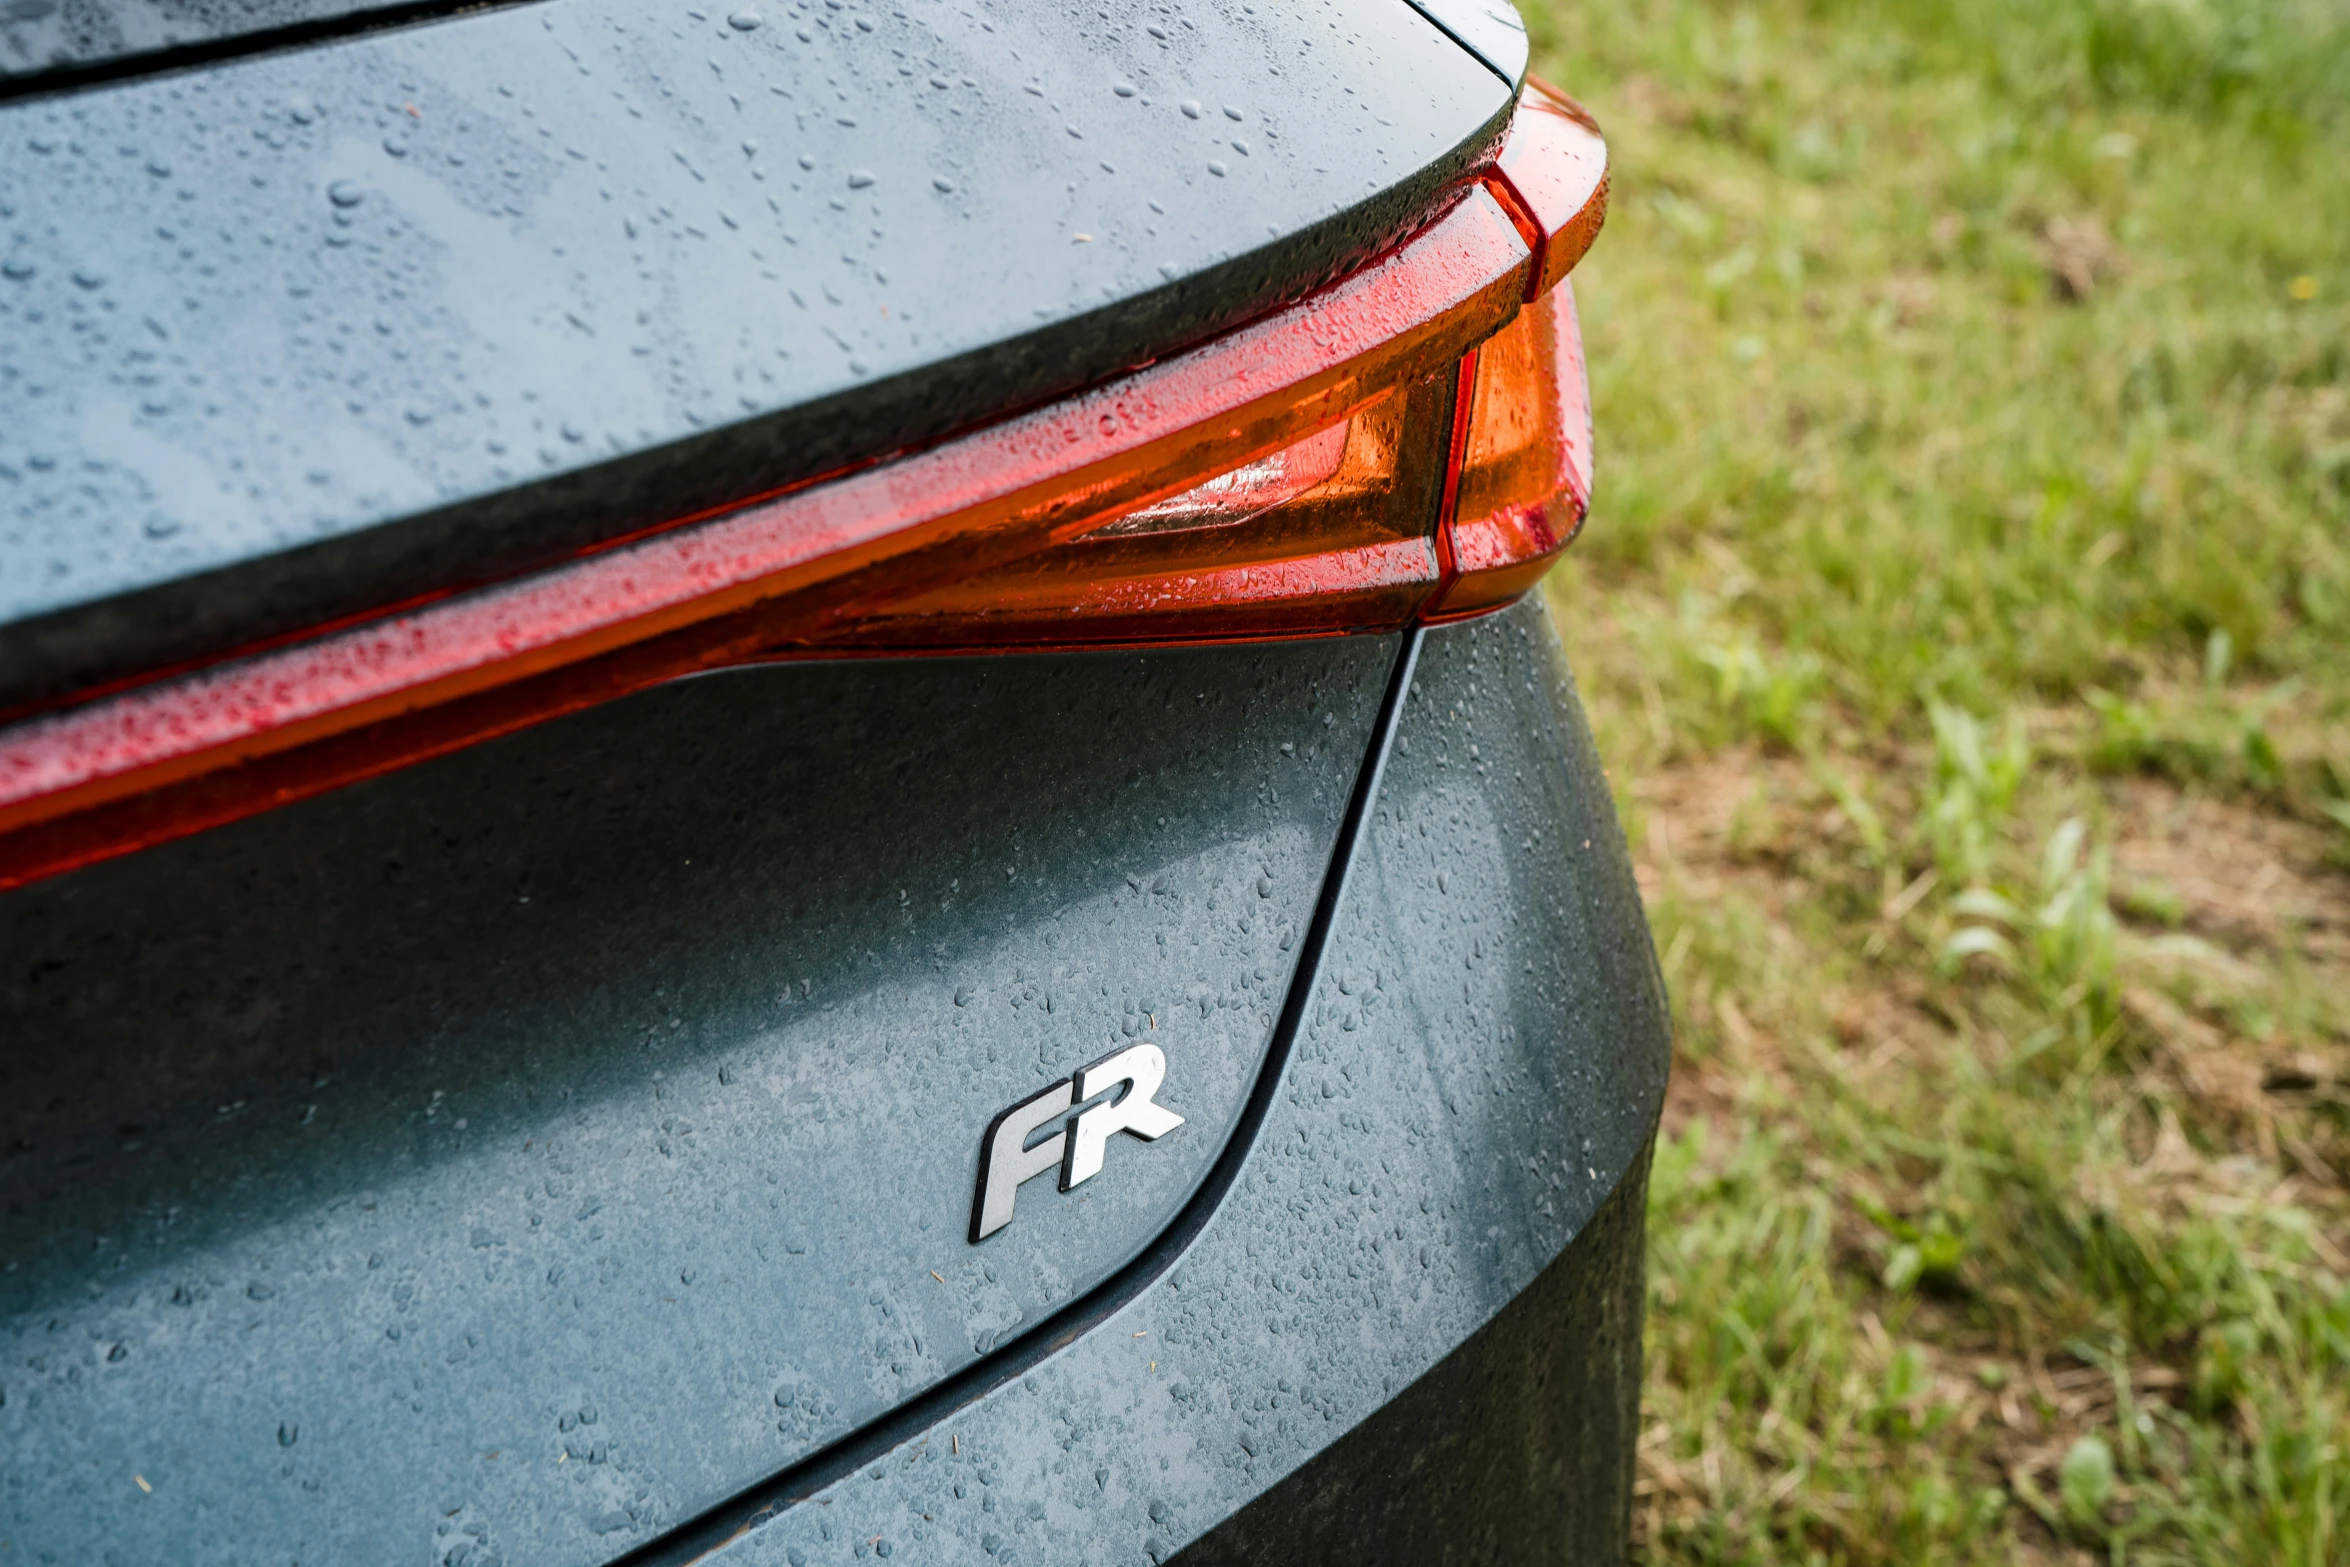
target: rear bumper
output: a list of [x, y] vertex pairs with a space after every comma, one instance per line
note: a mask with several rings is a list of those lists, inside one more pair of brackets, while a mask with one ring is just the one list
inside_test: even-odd
[[[1163, 1561], [1193, 1542], [1198, 1561], [1612, 1559], [1623, 1552], [1637, 1406], [1641, 1193], [1670, 1051], [1663, 989], [1605, 781], [1544, 610], [1529, 603], [1490, 620], [1428, 631], [1375, 794], [1368, 802], [1295, 1036], [1277, 1049], [1262, 1112], [1228, 1189], [1189, 1241], [1144, 1266], [1020, 1371], [944, 1411], [933, 1401], [861, 1444], [857, 1463], [734, 1537], [709, 1560], [800, 1564], [902, 1552], [919, 1561]], [[709, 1541], [651, 1545], [642, 1561], [701, 1557]]]
[[1317, 1564], [1607, 1562], [1622, 1559], [1628, 1535], [1639, 1400], [1647, 1159], [1643, 1156], [1562, 1254], [1496, 1316], [1396, 1398], [1179, 1555], [1183, 1567], [1250, 1563]]

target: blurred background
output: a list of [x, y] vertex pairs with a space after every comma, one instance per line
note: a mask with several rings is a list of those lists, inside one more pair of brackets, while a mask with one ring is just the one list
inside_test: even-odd
[[1653, 1561], [2350, 1562], [2350, 496], [2350, 7], [2282, 0], [1916, 0], [1906, 3], [1523, 0], [1541, 72], [1587, 101], [1611, 135], [1617, 192], [1605, 235], [1577, 275], [1600, 434], [1598, 498], [1586, 533], [1550, 583], [1637, 856], [1677, 1014], [1679, 1049], [1652, 1199], [1647, 1398], [1636, 1528]]

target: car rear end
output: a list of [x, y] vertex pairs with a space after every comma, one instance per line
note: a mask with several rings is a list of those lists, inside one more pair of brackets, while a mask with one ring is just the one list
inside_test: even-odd
[[1310, 17], [1250, 9], [765, 5], [717, 11], [552, 0], [500, 9], [20, 15], [0, 62], [0, 505], [0, 1540], [33, 1560], [549, 1563], [855, 1560], [1585, 1560], [1623, 1552], [1638, 1390], [1642, 1179], [1666, 1070], [1665, 1007], [1605, 781], [1534, 584], [1583, 520], [1592, 441], [1569, 273], [1605, 215], [1606, 147], [1572, 101], [1524, 80], [1524, 37], [1505, 10], [1353, 0]]

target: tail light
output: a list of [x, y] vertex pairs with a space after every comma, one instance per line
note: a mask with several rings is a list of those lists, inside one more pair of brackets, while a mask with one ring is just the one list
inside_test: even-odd
[[555, 568], [22, 719], [0, 733], [0, 887], [19, 883], [266, 809], [699, 669], [784, 657], [1297, 636], [1388, 629], [1495, 609], [1526, 591], [1579, 526], [1590, 491], [1590, 434], [1580, 343], [1565, 275], [1596, 233], [1606, 203], [1606, 148], [1579, 109], [1539, 87], [1528, 90], [1494, 166], [1414, 239], [1326, 290], [1200, 347], [1101, 387], [930, 448], [584, 555]]
[[1512, 324], [1478, 350], [1464, 375], [1465, 433], [1449, 518], [1437, 538], [1450, 566], [1445, 585], [1423, 609], [1424, 620], [1447, 620], [1486, 612], [1515, 600], [1535, 584], [1580, 528], [1591, 495], [1592, 434], [1579, 329], [1571, 287], [1564, 281], [1525, 308]]

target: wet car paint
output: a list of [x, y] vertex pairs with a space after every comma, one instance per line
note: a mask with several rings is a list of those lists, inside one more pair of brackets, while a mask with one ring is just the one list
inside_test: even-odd
[[1030, 1], [833, 8], [817, 0], [712, 8], [677, 0], [549, 0], [0, 107], [0, 707], [28, 702], [538, 563], [884, 454], [1149, 361], [1331, 279], [1424, 221], [1437, 192], [1487, 152], [1512, 103], [1507, 85], [1401, 0], [1333, 0], [1308, 12], [1227, 2], [1115, 13]]
[[1508, 0], [1410, 0], [1414, 6], [1515, 89], [1525, 84], [1530, 48], [1524, 22]]
[[[267, 47], [321, 28], [420, 12], [414, 4], [387, 5], [366, 0], [79, 0], [12, 0], [0, 10], [0, 94], [14, 95], [63, 84], [85, 82], [106, 73], [131, 72], [162, 57], [180, 60], [200, 51], [209, 56], [239, 47]], [[446, 12], [447, 6], [435, 4], [422, 14]]]
[[[1119, 1269], [1180, 1211], [1230, 1138], [1269, 1042], [1398, 650], [1390, 636], [1211, 650], [774, 666], [688, 680], [218, 832], [0, 896], [0, 1038], [0, 1397], [0, 1539], [66, 1560], [119, 1552], [181, 1562], [411, 1560], [427, 1516], [494, 1519], [506, 1567], [600, 1560], [834, 1442], [973, 1363]], [[1026, 1185], [1012, 1225], [980, 1247], [964, 1238], [981, 1130], [996, 1109], [1130, 1043], [1157, 1044], [1169, 1063], [1161, 1098], [1186, 1124], [1151, 1146], [1117, 1137], [1101, 1174], [1071, 1193]], [[124, 1513], [125, 1464], [155, 1488]]]
[[1046, 1345], [1013, 1351], [772, 1486], [773, 1510], [757, 1528], [729, 1516], [630, 1558], [633, 1567], [703, 1560], [735, 1567], [797, 1567], [900, 1552], [923, 1562], [1163, 1561], [1310, 1467], [1366, 1425], [1390, 1456], [1409, 1441], [1374, 1425], [1391, 1405], [1444, 1411], [1428, 1451], [1456, 1451], [1474, 1418], [1439, 1381], [1416, 1407], [1410, 1393], [1530, 1290], [1589, 1339], [1534, 1338], [1566, 1404], [1516, 1397], [1490, 1412], [1533, 1422], [1486, 1434], [1540, 1464], [1356, 1477], [1355, 1484], [1450, 1493], [1423, 1521], [1489, 1523], [1440, 1539], [1367, 1509], [1337, 1531], [1312, 1509], [1252, 1518], [1248, 1533], [1210, 1544], [1206, 1560], [1490, 1561], [1527, 1542], [1562, 1560], [1617, 1560], [1624, 1550], [1638, 1405], [1638, 1195], [1666, 1082], [1670, 1024], [1623, 837], [1546, 610], [1531, 602], [1492, 619], [1429, 631], [1322, 947], [1302, 983], [1295, 1036], [1278, 1042], [1258, 1121], [1204, 1205], [1097, 1298], [1076, 1303]]
[[1649, 1160], [1642, 1156], [1559, 1256], [1457, 1348], [1324, 1449], [1187, 1546], [1174, 1559], [1189, 1567], [1278, 1562], [1293, 1567], [1560, 1561], [1600, 1563], [1622, 1559], [1631, 1532], [1644, 1314], [1644, 1215]]

